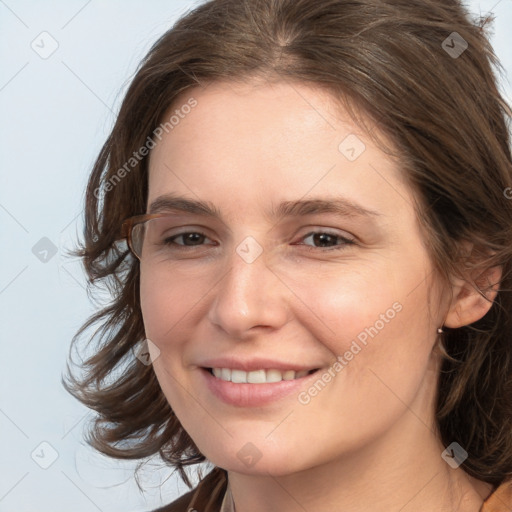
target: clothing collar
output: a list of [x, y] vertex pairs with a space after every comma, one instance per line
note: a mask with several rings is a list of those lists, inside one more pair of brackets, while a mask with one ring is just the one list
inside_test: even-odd
[[236, 512], [234, 506], [234, 504], [232, 495], [229, 484], [229, 480], [227, 486], [224, 496], [219, 512]]

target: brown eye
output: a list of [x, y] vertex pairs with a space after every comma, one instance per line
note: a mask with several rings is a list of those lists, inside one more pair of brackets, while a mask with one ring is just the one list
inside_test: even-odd
[[[164, 242], [165, 245], [177, 245], [181, 246], [190, 247], [201, 245], [204, 240], [208, 238], [203, 234], [199, 232], [184, 232], [165, 239]], [[180, 239], [181, 237], [184, 243], [176, 243], [175, 240]]]
[[314, 245], [304, 244], [300, 245], [307, 245], [311, 249], [335, 249], [342, 249], [349, 245], [354, 245], [356, 241], [342, 236], [338, 234], [324, 231], [315, 231], [317, 232], [312, 232], [306, 235], [301, 239], [305, 240], [311, 237], [312, 241]]

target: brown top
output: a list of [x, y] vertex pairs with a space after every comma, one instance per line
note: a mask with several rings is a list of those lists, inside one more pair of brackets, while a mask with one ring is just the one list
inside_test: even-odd
[[[217, 467], [202, 479], [198, 486], [167, 506], [155, 510], [154, 512], [235, 512], [227, 478], [227, 471]], [[485, 500], [479, 512], [512, 512], [512, 480], [508, 480], [496, 488]]]

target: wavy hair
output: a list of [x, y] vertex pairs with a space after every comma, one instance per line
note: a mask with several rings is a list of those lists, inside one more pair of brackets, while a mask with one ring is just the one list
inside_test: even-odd
[[[83, 259], [91, 293], [100, 287], [109, 291], [113, 300], [87, 320], [73, 339], [72, 349], [86, 350], [77, 343], [96, 325], [88, 344], [88, 356], [78, 364], [71, 359], [63, 382], [70, 393], [97, 413], [87, 438], [96, 449], [111, 457], [142, 459], [158, 453], [191, 486], [184, 468], [206, 460], [179, 422], [160, 389], [152, 367], [139, 363], [132, 348], [145, 337], [139, 298], [139, 264], [126, 245], [119, 242], [121, 223], [128, 217], [145, 212], [148, 187], [148, 157], [139, 154], [179, 97], [186, 97], [188, 89], [218, 81], [250, 80], [258, 76], [270, 81], [298, 81], [325, 88], [350, 111], [355, 120], [374, 119], [400, 159], [404, 176], [419, 198], [417, 214], [431, 258], [442, 279], [501, 266], [503, 271], [499, 290], [489, 312], [480, 320], [462, 328], [446, 329], [437, 341], [444, 357], [439, 378], [436, 417], [444, 445], [456, 440], [469, 454], [462, 467], [472, 476], [495, 485], [512, 476], [512, 169], [509, 125], [511, 112], [498, 88], [498, 73], [503, 71], [484, 30], [493, 17], [473, 18], [457, 0], [209, 0], [185, 15], [153, 45], [132, 79], [114, 125], [95, 162], [87, 185], [83, 239], [75, 252]], [[463, 259], [459, 248], [465, 240], [473, 243], [473, 252]]]

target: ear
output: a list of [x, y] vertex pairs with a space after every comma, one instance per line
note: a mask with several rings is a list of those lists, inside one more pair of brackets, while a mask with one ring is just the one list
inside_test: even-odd
[[474, 323], [484, 317], [491, 307], [498, 293], [502, 274], [502, 267], [494, 267], [484, 271], [475, 267], [470, 276], [478, 288], [474, 288], [471, 283], [461, 278], [456, 278], [452, 283], [452, 287], [453, 297], [443, 325], [450, 328], [456, 328]]

